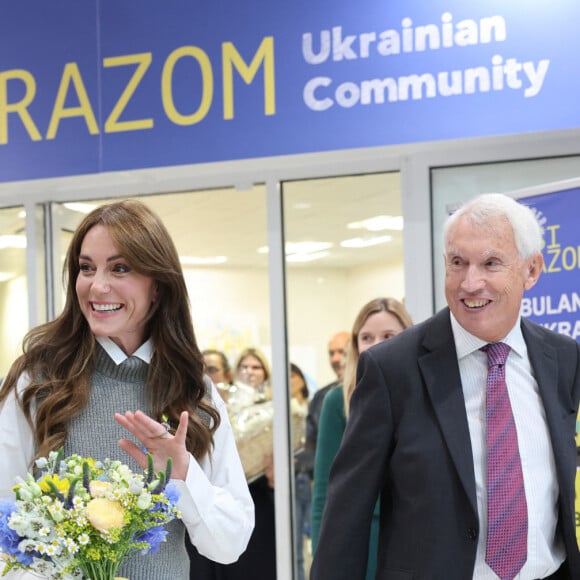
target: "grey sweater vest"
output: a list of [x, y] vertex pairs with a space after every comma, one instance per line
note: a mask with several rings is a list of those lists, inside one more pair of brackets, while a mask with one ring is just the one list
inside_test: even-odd
[[[68, 424], [68, 435], [64, 448], [65, 456], [76, 453], [82, 456], [90, 456], [96, 459], [110, 458], [122, 461], [137, 472], [143, 471], [118, 445], [118, 439], [132, 437], [114, 419], [114, 412], [124, 413], [129, 410], [133, 411], [139, 409], [149, 413], [146, 403], [145, 388], [148, 365], [137, 357], [131, 357], [117, 366], [98, 345], [96, 370], [92, 380], [90, 401], [82, 413]], [[168, 534], [157, 554], [142, 555], [138, 552], [128, 558], [119, 571], [118, 576], [126, 577], [130, 580], [189, 580], [189, 560], [184, 543], [185, 527], [180, 520], [174, 520], [167, 526]]]

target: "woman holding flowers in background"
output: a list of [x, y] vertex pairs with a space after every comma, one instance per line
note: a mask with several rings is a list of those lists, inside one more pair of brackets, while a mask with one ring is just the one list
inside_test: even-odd
[[124, 201], [99, 207], [85, 217], [75, 232], [65, 260], [66, 300], [63, 312], [57, 318], [30, 331], [24, 341], [24, 354], [15, 361], [0, 390], [0, 497], [9, 496], [18, 476], [24, 478], [36, 459], [62, 447], [66, 456], [74, 454], [124, 461], [134, 470], [147, 467], [147, 451], [152, 455], [156, 472], [165, 468], [168, 457], [173, 461], [172, 477], [182, 494], [178, 504], [183, 519], [171, 521], [167, 538], [156, 555], [137, 556], [127, 560], [119, 573], [133, 580], [189, 579], [189, 564], [184, 541], [185, 529], [200, 553], [213, 560], [225, 563], [235, 562], [246, 547], [254, 525], [253, 507], [224, 404], [203, 371], [204, 362], [194, 335], [186, 287], [176, 248], [160, 218], [139, 201]]
[[250, 347], [243, 350], [238, 357], [235, 367], [236, 375], [236, 380], [256, 390], [256, 401], [262, 400], [267, 401], [272, 400], [272, 394], [271, 387], [269, 382], [271, 374], [268, 362], [264, 354], [258, 348]]

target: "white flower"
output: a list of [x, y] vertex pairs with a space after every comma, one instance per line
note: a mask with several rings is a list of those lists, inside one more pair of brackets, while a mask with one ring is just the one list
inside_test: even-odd
[[77, 542], [81, 545], [86, 545], [89, 543], [90, 539], [89, 535], [85, 533], [83, 533], [77, 538]]
[[42, 470], [46, 469], [47, 465], [48, 467], [48, 462], [47, 458], [42, 457], [38, 459], [35, 461], [37, 467]]
[[20, 498], [25, 501], [30, 501], [34, 498], [33, 497], [32, 493], [27, 489], [29, 488], [22, 486], [24, 487], [20, 487], [18, 491], [19, 495]]
[[51, 532], [50, 528], [46, 527], [43, 527], [39, 529], [38, 533], [41, 537], [45, 537], [49, 535]]
[[[42, 555], [46, 553], [46, 548], [47, 548], [46, 544], [40, 543], [38, 543], [35, 547], [36, 550]], [[20, 546], [19, 549], [21, 549]]]
[[143, 492], [138, 498], [137, 502], [137, 506], [142, 510], [146, 510], [150, 508], [152, 504], [152, 498], [150, 493]]
[[136, 477], [131, 479], [128, 489], [131, 494], [138, 495], [141, 493], [144, 487], [143, 479], [142, 477], [138, 478]]

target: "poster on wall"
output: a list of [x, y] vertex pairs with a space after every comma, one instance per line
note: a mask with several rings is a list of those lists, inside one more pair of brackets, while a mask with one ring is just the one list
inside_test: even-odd
[[524, 295], [521, 312], [523, 316], [556, 332], [570, 336], [576, 340], [580, 340], [580, 230], [578, 226], [578, 212], [580, 208], [580, 178], [517, 191], [510, 194], [533, 210], [544, 230], [544, 244], [543, 248], [544, 266], [543, 271], [536, 285]]
[[[544, 269], [536, 285], [525, 293], [522, 303], [521, 314], [539, 324], [580, 341], [580, 230], [578, 226], [578, 211], [580, 207], [580, 178], [511, 192], [514, 197], [534, 211], [544, 230]], [[576, 498], [575, 503], [577, 540], [580, 547], [580, 468], [576, 477]], [[580, 413], [577, 422], [576, 444], [580, 451]]]

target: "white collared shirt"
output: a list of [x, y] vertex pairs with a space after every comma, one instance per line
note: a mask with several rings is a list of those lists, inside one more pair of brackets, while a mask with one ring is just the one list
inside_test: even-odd
[[[95, 337], [96, 341], [100, 344], [111, 359], [117, 366], [124, 362], [128, 357], [122, 349], [109, 337], [97, 336], [99, 337]], [[133, 356], [139, 358], [144, 362], [150, 365], [153, 353], [153, 347], [151, 339], [149, 339], [141, 345], [132, 355]]]
[[[556, 571], [565, 559], [565, 551], [561, 537], [555, 540], [558, 520], [558, 503], [559, 489], [556, 477], [554, 458], [543, 404], [539, 392], [538, 385], [533, 373], [518, 318], [516, 324], [502, 341], [510, 346], [511, 350], [506, 363], [506, 381], [517, 431], [528, 511], [528, 555], [526, 563], [516, 578], [520, 580], [542, 578]], [[488, 367], [486, 353], [478, 350], [487, 343], [465, 331], [451, 313], [451, 320], [467, 414], [474, 464], [480, 532], [473, 578], [477, 580], [497, 580], [497, 576], [485, 562], [487, 526], [486, 451], [486, 387]]]
[[[220, 414], [221, 422], [214, 435], [214, 446], [212, 452], [199, 461], [191, 456], [185, 481], [174, 480], [181, 493], [178, 506], [192, 542], [201, 554], [213, 560], [223, 563], [236, 561], [247, 545], [254, 526], [254, 507], [236, 446], [226, 407], [214, 385], [212, 384], [212, 400]], [[12, 392], [0, 406], [0, 497], [13, 497], [12, 489], [18, 476], [25, 478], [27, 472], [31, 469], [34, 457], [34, 439], [33, 434]], [[98, 341], [117, 366], [129, 357], [109, 338], [96, 337]], [[153, 345], [149, 339], [133, 354], [149, 364], [153, 353]], [[29, 383], [28, 377], [24, 375], [19, 378], [17, 388], [19, 392]]]

